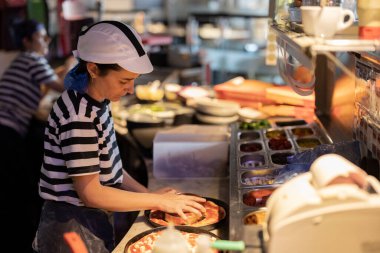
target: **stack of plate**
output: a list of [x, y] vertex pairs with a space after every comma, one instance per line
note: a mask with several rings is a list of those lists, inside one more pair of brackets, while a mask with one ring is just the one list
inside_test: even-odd
[[239, 118], [238, 113], [240, 106], [238, 103], [226, 100], [213, 99], [206, 97], [196, 99], [194, 104], [196, 111], [196, 118], [201, 122], [209, 124], [229, 124], [238, 120]]
[[240, 118], [241, 121], [248, 122], [259, 119], [263, 119], [267, 117], [267, 115], [260, 111], [252, 108], [246, 107], [241, 107], [243, 108], [239, 109], [238, 114]]

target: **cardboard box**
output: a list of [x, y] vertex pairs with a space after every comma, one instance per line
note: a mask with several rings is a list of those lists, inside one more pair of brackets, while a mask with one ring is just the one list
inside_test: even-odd
[[153, 149], [153, 175], [157, 178], [192, 178], [215, 177], [224, 177], [228, 176], [228, 161], [229, 157], [228, 152], [229, 145], [228, 130], [227, 126], [191, 125], [183, 125], [178, 127], [158, 132], [154, 138]]

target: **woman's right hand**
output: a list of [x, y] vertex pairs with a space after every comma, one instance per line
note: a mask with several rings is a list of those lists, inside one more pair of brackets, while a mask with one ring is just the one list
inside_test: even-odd
[[169, 191], [169, 192], [159, 195], [160, 199], [160, 210], [165, 212], [172, 213], [177, 213], [182, 219], [186, 220], [187, 218], [184, 212], [191, 212], [196, 214], [200, 216], [206, 212], [205, 208], [202, 203], [206, 202], [206, 199], [198, 196], [191, 195], [187, 195], [175, 193], [173, 191]]

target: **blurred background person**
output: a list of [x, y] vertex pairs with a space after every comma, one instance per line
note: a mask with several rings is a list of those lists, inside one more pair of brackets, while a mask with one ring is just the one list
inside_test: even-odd
[[[31, 244], [37, 224], [42, 201], [38, 196], [38, 184], [40, 163], [37, 169], [28, 158], [29, 149], [40, 151], [42, 156], [43, 148], [42, 144], [28, 148], [28, 135], [33, 117], [37, 110], [41, 99], [46, 92], [46, 88], [50, 88], [60, 92], [64, 90], [62, 77], [67, 71], [61, 68], [61, 73], [56, 73], [46, 58], [49, 51], [50, 38], [43, 24], [31, 19], [26, 19], [18, 22], [12, 27], [14, 42], [21, 51], [4, 72], [0, 80], [0, 143], [1, 165], [3, 180], [1, 191], [1, 200], [5, 209], [2, 208], [3, 217], [7, 217], [12, 223], [19, 224], [22, 228], [16, 225], [9, 226], [6, 230], [10, 236], [18, 235], [19, 242], [17, 251], [24, 252], [32, 252]], [[43, 158], [34, 157], [37, 161]]]

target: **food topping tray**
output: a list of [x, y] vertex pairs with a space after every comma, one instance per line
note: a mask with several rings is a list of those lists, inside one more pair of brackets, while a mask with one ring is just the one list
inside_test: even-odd
[[[288, 157], [307, 150], [313, 149], [319, 145], [333, 143], [323, 127], [318, 121], [312, 122], [307, 122], [301, 119], [285, 120], [281, 119], [277, 121], [269, 119], [263, 122], [241, 123], [234, 123], [231, 127], [230, 168], [230, 240], [242, 238], [241, 227], [245, 227], [251, 225], [260, 225], [265, 218], [266, 206], [266, 202], [269, 197], [280, 185], [275, 183], [276, 178], [284, 167], [288, 162]], [[231, 215], [231, 213], [235, 213], [238, 215]]]

